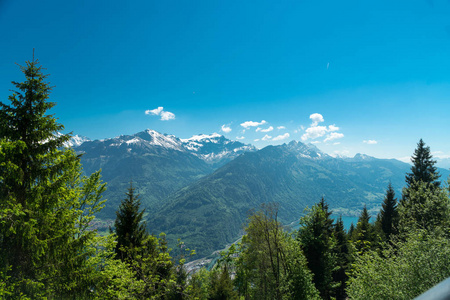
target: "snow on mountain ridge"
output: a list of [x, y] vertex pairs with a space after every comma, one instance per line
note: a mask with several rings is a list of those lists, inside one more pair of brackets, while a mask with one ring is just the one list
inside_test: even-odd
[[223, 137], [223, 136], [217, 133], [214, 133], [209, 135], [203, 134], [195, 135], [190, 138], [186, 139], [179, 139], [183, 142], [186, 143], [190, 142], [201, 141], [206, 140], [206, 142], [211, 142], [217, 138]]

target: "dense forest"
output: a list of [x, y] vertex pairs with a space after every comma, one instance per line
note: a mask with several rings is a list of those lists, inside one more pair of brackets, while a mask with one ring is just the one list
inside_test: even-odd
[[6, 103], [0, 101], [0, 297], [7, 299], [344, 299], [411, 299], [450, 276], [450, 204], [448, 187], [442, 185], [428, 146], [420, 139], [412, 157], [411, 172], [406, 174], [402, 195], [396, 196], [391, 183], [387, 186], [382, 208], [376, 216], [370, 216], [367, 209], [363, 209], [356, 225], [345, 231], [342, 220], [333, 221], [326, 198], [319, 199], [300, 220], [300, 228], [293, 232], [285, 228], [278, 220], [278, 208], [276, 203], [267, 203], [256, 210], [248, 219], [242, 239], [222, 253], [213, 267], [188, 274], [184, 266], [187, 258], [196, 251], [188, 249], [180, 240], [176, 257], [172, 257], [163, 233], [158, 236], [148, 234], [139, 199], [131, 182], [117, 211], [114, 226], [107, 235], [100, 235], [90, 227], [96, 215], [104, 205], [102, 194], [106, 188], [99, 171], [87, 176], [83, 175], [80, 158], [70, 147], [64, 147], [71, 135], [60, 134], [64, 127], [48, 111], [56, 104], [49, 100], [51, 87], [38, 61], [34, 59], [21, 68], [25, 76], [25, 82], [13, 82], [15, 90]]

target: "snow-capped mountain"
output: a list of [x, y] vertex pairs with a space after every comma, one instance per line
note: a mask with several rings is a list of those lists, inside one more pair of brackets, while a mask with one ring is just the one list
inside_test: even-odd
[[251, 145], [247, 145], [237, 141], [232, 141], [227, 139], [222, 135], [215, 133], [209, 135], [202, 134], [194, 136], [188, 139], [182, 139], [183, 145], [185, 149], [205, 161], [214, 164], [222, 164], [231, 160], [245, 152], [256, 151], [256, 147]]
[[82, 144], [87, 141], [91, 141], [90, 139], [84, 136], [77, 135], [73, 135], [70, 140], [66, 143], [66, 146], [72, 147], [76, 147], [81, 145]]
[[330, 158], [332, 157], [325, 153], [320, 150], [314, 145], [310, 143], [311, 144], [305, 144], [301, 142], [293, 140], [288, 144], [286, 144], [286, 148], [291, 152], [295, 154], [296, 154], [297, 157], [300, 157], [312, 159], [323, 159]]
[[187, 139], [181, 139], [173, 135], [162, 134], [154, 130], [147, 129], [147, 130], [131, 135], [124, 135], [109, 139], [92, 141], [80, 147], [83, 142], [89, 140], [78, 137], [72, 142], [71, 146], [78, 147], [78, 151], [87, 152], [92, 152], [93, 148], [96, 148], [95, 152], [101, 151], [105, 154], [120, 149], [124, 152], [139, 154], [143, 155], [148, 152], [160, 152], [168, 149], [191, 154], [199, 158], [204, 161], [217, 167], [226, 163], [245, 152], [258, 150], [254, 146], [244, 144], [240, 142], [228, 140], [224, 136], [214, 133], [210, 135], [200, 134]]

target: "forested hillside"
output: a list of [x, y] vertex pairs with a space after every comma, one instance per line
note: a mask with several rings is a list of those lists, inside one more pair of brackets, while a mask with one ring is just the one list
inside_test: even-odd
[[298, 142], [291, 143], [279, 146], [269, 146], [256, 152], [246, 153], [204, 178], [178, 191], [162, 202], [148, 217], [149, 230], [156, 233], [164, 232], [173, 240], [181, 238], [201, 255], [209, 255], [212, 251], [223, 248], [227, 243], [235, 241], [243, 232], [243, 226], [250, 212], [264, 203], [274, 202], [279, 204], [279, 221], [285, 224], [298, 219], [307, 206], [311, 207], [323, 195], [337, 214], [357, 215], [365, 205], [370, 209], [379, 209], [386, 186], [390, 181], [399, 193], [404, 184], [404, 176], [410, 165], [394, 160], [386, 160], [367, 157], [363, 160], [359, 159], [345, 160], [328, 156], [317, 149]]

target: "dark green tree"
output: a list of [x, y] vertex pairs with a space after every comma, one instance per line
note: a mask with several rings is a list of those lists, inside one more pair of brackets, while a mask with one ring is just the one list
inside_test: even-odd
[[347, 235], [344, 229], [344, 224], [341, 216], [336, 222], [334, 227], [335, 245], [333, 249], [336, 259], [336, 266], [333, 270], [333, 281], [338, 284], [336, 286], [332, 292], [332, 296], [339, 300], [346, 299], [347, 295], [345, 290], [346, 288], [346, 283], [348, 279], [347, 272], [349, 268], [350, 258], [349, 246], [348, 242]]
[[419, 228], [429, 230], [433, 230], [439, 227], [445, 230], [449, 224], [449, 200], [447, 190], [440, 187], [439, 175], [434, 164], [436, 163], [432, 158], [429, 147], [425, 147], [425, 144], [421, 139], [411, 159], [413, 163], [412, 173], [407, 174], [406, 179], [407, 186], [403, 190], [402, 199], [399, 206], [399, 230], [404, 233], [415, 228]]
[[393, 188], [391, 183], [389, 183], [384, 200], [382, 204], [382, 207], [380, 211], [380, 219], [381, 227], [384, 237], [383, 237], [386, 241], [390, 241], [392, 235], [398, 233], [398, 219], [397, 200], [395, 197], [395, 192]]
[[125, 261], [133, 258], [133, 252], [142, 247], [148, 235], [145, 222], [143, 222], [143, 218], [144, 210], [140, 210], [141, 203], [138, 195], [134, 193], [135, 189], [131, 181], [125, 198], [123, 199], [116, 213], [115, 228], [115, 232], [117, 236], [117, 240], [116, 251], [117, 257]]
[[407, 173], [406, 178], [406, 193], [404, 196], [408, 197], [408, 189], [412, 188], [415, 182], [423, 182], [429, 186], [435, 188], [440, 187], [440, 183], [439, 179], [440, 175], [437, 171], [437, 168], [433, 165], [435, 165], [436, 161], [432, 159], [430, 147], [426, 146], [421, 138], [411, 158], [413, 165], [411, 168], [411, 173]]
[[374, 248], [376, 243], [376, 236], [374, 232], [374, 227], [370, 222], [370, 218], [371, 218], [369, 214], [366, 206], [365, 205], [359, 217], [357, 225], [355, 229], [352, 234], [352, 240], [359, 255], [365, 252]]
[[87, 247], [92, 244], [97, 233], [88, 229], [94, 213], [101, 209], [101, 194], [105, 187], [101, 182], [99, 172], [95, 173], [88, 177], [83, 177], [79, 158], [71, 149], [63, 147], [71, 136], [60, 134], [64, 127], [48, 112], [56, 103], [48, 101], [51, 90], [38, 60], [28, 61], [21, 69], [25, 76], [25, 82], [13, 82], [15, 90], [6, 103], [0, 102], [0, 273], [6, 274], [8, 286], [14, 289], [12, 297], [24, 296], [34, 298], [44, 297], [55, 298], [63, 298], [68, 295], [88, 293], [90, 274], [94, 270], [87, 265], [87, 258], [92, 254]]
[[328, 207], [322, 197], [322, 201], [313, 206], [307, 215], [301, 218], [300, 223], [300, 228], [298, 232], [298, 239], [307, 261], [309, 268], [313, 274], [313, 281], [320, 294], [323, 299], [329, 299], [332, 288], [333, 282], [332, 272], [335, 267], [336, 258], [333, 252], [335, 242], [333, 234], [332, 220], [328, 211]]

